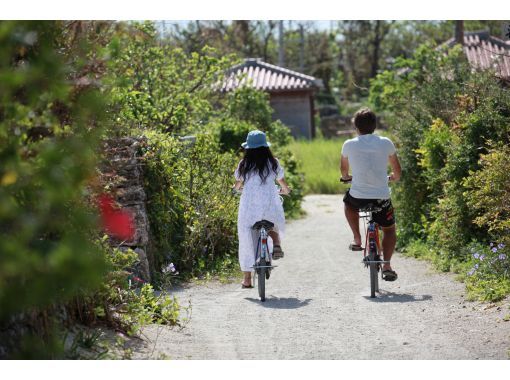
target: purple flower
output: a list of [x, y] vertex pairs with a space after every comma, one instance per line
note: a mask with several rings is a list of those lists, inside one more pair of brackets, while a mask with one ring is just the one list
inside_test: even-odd
[[478, 269], [479, 268], [479, 264], [477, 264], [479, 263], [475, 264], [474, 269]]
[[498, 251], [498, 250], [495, 246], [493, 249], [492, 247], [492, 252], [494, 252], [494, 253]]
[[472, 276], [474, 274], [475, 270], [474, 268], [472, 269], [467, 273], [469, 275], [467, 276]]
[[494, 247], [492, 246], [494, 245], [491, 241], [490, 246], [490, 247]]
[[483, 254], [480, 256], [480, 260], [483, 261], [485, 257], [485, 254]]
[[503, 249], [505, 246], [505, 244], [501, 243], [499, 245], [498, 243], [498, 248], [501, 249]]
[[498, 259], [501, 260], [505, 260], [507, 258], [506, 254], [499, 254]]
[[473, 253], [473, 257], [476, 259], [478, 259], [480, 257], [479, 253], [475, 253], [474, 255]]

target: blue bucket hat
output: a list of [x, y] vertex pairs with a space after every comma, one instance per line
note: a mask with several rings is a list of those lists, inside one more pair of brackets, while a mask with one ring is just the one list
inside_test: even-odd
[[242, 147], [246, 149], [252, 149], [262, 147], [270, 147], [270, 142], [269, 144], [266, 140], [266, 136], [264, 132], [257, 130], [253, 130], [255, 131], [250, 131], [247, 136], [246, 142], [242, 143]]

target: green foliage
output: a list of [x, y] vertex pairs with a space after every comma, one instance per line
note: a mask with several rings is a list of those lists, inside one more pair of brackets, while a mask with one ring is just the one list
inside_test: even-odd
[[171, 261], [181, 270], [193, 274], [202, 273], [220, 264], [219, 262], [226, 259], [233, 264], [237, 253], [236, 210], [236, 201], [229, 193], [236, 162], [235, 156], [230, 153], [219, 153], [219, 145], [210, 135], [198, 134], [195, 143], [187, 143], [157, 132], [146, 132], [147, 144], [143, 149], [146, 166], [145, 182], [149, 200], [148, 207], [157, 268]]
[[474, 220], [474, 223], [488, 232], [494, 241], [501, 242], [510, 247], [510, 149], [507, 145], [493, 145], [488, 153], [481, 156], [480, 163], [481, 169], [465, 179], [464, 185], [467, 190], [466, 195], [467, 203], [474, 211], [476, 216]]
[[130, 129], [149, 129], [174, 133], [180, 133], [192, 130], [196, 131], [214, 113], [212, 99], [218, 95], [216, 85], [221, 74], [236, 61], [232, 56], [221, 56], [212, 49], [205, 47], [199, 51], [189, 53], [158, 42], [154, 25], [148, 22], [141, 24], [133, 24], [132, 29], [118, 36], [115, 41], [118, 51], [118, 58], [111, 61], [109, 69], [116, 79], [110, 83], [112, 97], [114, 121], [117, 125]]
[[[508, 188], [508, 171], [507, 148], [510, 136], [510, 97], [492, 71], [476, 72], [470, 70], [458, 47], [446, 52], [421, 46], [412, 58], [398, 60], [396, 72], [386, 72], [379, 75], [373, 82], [370, 100], [378, 109], [387, 111], [398, 148], [403, 170], [402, 180], [396, 187], [393, 195], [396, 205], [400, 246], [409, 246], [420, 255], [430, 258], [442, 269], [449, 270], [470, 261], [468, 248], [473, 240], [483, 243], [490, 241], [502, 241], [504, 227], [496, 233], [490, 226], [508, 226], [508, 211], [504, 211], [508, 196], [504, 189]], [[506, 285], [496, 286], [497, 281], [504, 281], [502, 273], [487, 271], [485, 275], [472, 276], [466, 281], [469, 289], [498, 288], [481, 297], [485, 299], [495, 299], [505, 292]], [[422, 244], [431, 254], [425, 253], [423, 249], [416, 249], [416, 244]]]
[[[0, 22], [0, 162], [0, 310], [0, 322], [3, 332], [14, 326], [19, 336], [1, 336], [2, 347], [14, 350], [6, 353], [12, 358], [62, 358], [68, 355], [61, 338], [65, 326], [74, 323], [94, 324], [98, 322], [133, 332], [144, 323], [176, 323], [179, 307], [176, 301], [167, 297], [156, 298], [147, 286], [139, 290], [130, 288], [128, 280], [136, 254], [113, 249], [95, 240], [99, 233], [93, 194], [89, 186], [94, 182], [101, 153], [97, 148], [108, 124], [106, 106], [110, 101], [110, 92], [89, 80], [104, 76], [104, 60], [109, 54], [108, 39], [113, 30], [108, 23], [62, 22]], [[30, 329], [16, 329], [17, 324], [26, 324]]]
[[491, 241], [490, 245], [477, 243], [472, 243], [469, 248], [471, 255], [469, 262], [471, 269], [463, 272], [463, 277], [470, 296], [470, 298], [493, 302], [503, 299], [510, 291], [510, 251], [506, 245], [502, 243], [492, 243]]
[[278, 120], [272, 122], [272, 116], [273, 110], [270, 106], [268, 94], [250, 87], [245, 86], [227, 94], [225, 98], [225, 112], [219, 120], [211, 126], [214, 130], [218, 130], [218, 137], [223, 150], [228, 150], [235, 151], [239, 150], [241, 142], [244, 142], [249, 131], [256, 129], [263, 131], [268, 134], [268, 140], [273, 144], [272, 149], [277, 150], [289, 144], [292, 139], [289, 129]]
[[104, 111], [102, 99], [98, 90], [90, 89], [75, 90], [66, 76], [68, 70], [62, 57], [53, 47], [54, 39], [59, 30], [56, 23], [34, 22], [0, 22], [0, 33], [0, 149], [0, 261], [0, 320], [31, 307], [43, 307], [69, 299], [82, 289], [97, 287], [105, 270], [101, 254], [89, 237], [96, 229], [96, 220], [84, 201], [85, 183], [94, 173], [97, 155], [95, 150], [100, 132], [99, 117]]
[[179, 311], [179, 304], [175, 297], [163, 296], [165, 295], [156, 296], [154, 292], [153, 287], [149, 284], [144, 284], [136, 295], [131, 294], [134, 299], [130, 302], [126, 302], [122, 311], [122, 321], [129, 327], [128, 332], [131, 335], [137, 334], [142, 326], [153, 323], [174, 325], [178, 323]]
[[339, 182], [340, 175], [339, 166], [341, 149], [345, 139], [321, 139], [317, 138], [311, 141], [305, 140], [297, 140], [290, 144], [289, 148], [297, 158], [298, 162], [304, 173], [304, 194], [336, 194], [345, 192], [348, 186]]

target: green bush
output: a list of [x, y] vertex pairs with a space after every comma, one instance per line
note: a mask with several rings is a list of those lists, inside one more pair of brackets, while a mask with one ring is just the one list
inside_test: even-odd
[[161, 133], [147, 131], [145, 135], [148, 141], [142, 152], [145, 164], [145, 182], [149, 200], [147, 204], [157, 271], [165, 264], [172, 262], [178, 267], [181, 273], [200, 274], [219, 266], [226, 262], [233, 264], [237, 253], [236, 210], [236, 201], [229, 192], [233, 182], [233, 173], [236, 163], [235, 155], [228, 153], [219, 153], [218, 143], [207, 135], [197, 134], [195, 143], [186, 143]]
[[[486, 244], [495, 239], [493, 231], [489, 231], [488, 222], [482, 215], [488, 216], [490, 205], [495, 207], [505, 203], [504, 192], [494, 192], [494, 182], [502, 189], [506, 186], [503, 166], [508, 164], [494, 155], [484, 156], [495, 144], [500, 148], [509, 144], [510, 120], [510, 96], [492, 71], [472, 71], [458, 47], [446, 51], [422, 46], [411, 59], [402, 59], [397, 62], [397, 71], [382, 73], [373, 80], [370, 98], [379, 111], [387, 111], [403, 168], [402, 180], [396, 185], [393, 195], [396, 205], [400, 248], [410, 245], [413, 250], [418, 242], [434, 253], [428, 256], [444, 270], [465, 265], [470, 262], [471, 258], [468, 248], [473, 241]], [[468, 281], [470, 287], [488, 280], [479, 276], [471, 276]], [[480, 162], [480, 157], [489, 157], [497, 164], [485, 167]], [[502, 212], [497, 218], [496, 225], [503, 225], [508, 215]], [[502, 239], [501, 232], [495, 240]], [[499, 273], [494, 278], [503, 279]], [[484, 208], [485, 200], [489, 207]]]
[[470, 270], [464, 272], [462, 277], [466, 284], [471, 299], [479, 299], [492, 302], [500, 300], [510, 293], [510, 251], [504, 243], [495, 243], [491, 242], [489, 245], [485, 244], [475, 243], [471, 244], [469, 250], [471, 257], [469, 261], [470, 265]]
[[481, 170], [471, 173], [464, 181], [464, 186], [466, 190], [465, 196], [469, 207], [473, 209], [475, 214], [474, 223], [484, 230], [488, 232], [491, 240], [510, 246], [510, 149], [508, 145], [497, 144], [491, 147], [488, 153], [481, 156], [480, 161]]
[[94, 89], [75, 89], [66, 76], [69, 69], [64, 58], [54, 48], [55, 37], [60, 31], [57, 23], [43, 22], [0, 22], [0, 163], [0, 314], [0, 321], [4, 321], [12, 315], [34, 307], [46, 308], [55, 303], [66, 301], [83, 289], [93, 289], [99, 285], [105, 269], [101, 252], [89, 237], [96, 232], [96, 219], [85, 201], [86, 183], [94, 175], [97, 154], [96, 148], [101, 130], [99, 120], [104, 111], [104, 103], [99, 91]]
[[145, 23], [132, 23], [130, 28], [116, 35], [112, 42], [116, 49], [118, 55], [108, 63], [108, 71], [111, 75], [109, 84], [112, 108], [112, 120], [118, 127], [136, 134], [141, 130], [149, 129], [174, 134], [194, 133], [202, 129], [204, 125], [215, 113], [215, 106], [220, 96], [217, 90], [217, 81], [224, 71], [236, 62], [234, 56], [223, 56], [212, 49], [205, 47], [200, 51], [189, 54], [178, 48], [158, 42], [156, 27], [152, 22]]

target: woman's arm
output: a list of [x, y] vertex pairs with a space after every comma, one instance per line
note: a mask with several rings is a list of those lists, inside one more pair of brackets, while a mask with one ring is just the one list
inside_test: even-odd
[[283, 177], [282, 178], [277, 180], [280, 185], [282, 189], [282, 194], [288, 195], [290, 192], [291, 191], [288, 185]]
[[236, 180], [236, 181], [233, 187], [236, 190], [240, 190], [242, 186], [243, 182], [240, 180]]

